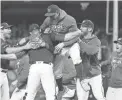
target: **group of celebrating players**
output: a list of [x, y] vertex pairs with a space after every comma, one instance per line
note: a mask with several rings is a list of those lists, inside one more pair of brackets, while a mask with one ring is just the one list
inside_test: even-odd
[[[34, 100], [39, 87], [42, 86], [45, 93], [46, 100], [70, 100], [66, 96], [66, 90], [63, 84], [63, 78], [64, 76], [63, 71], [65, 67], [66, 60], [70, 60], [75, 72], [76, 70], [76, 75], [73, 76], [72, 79], [75, 83], [76, 87], [75, 88], [78, 100], [88, 100], [89, 95], [89, 91], [92, 90], [94, 97], [98, 100], [118, 100], [122, 99], [121, 92], [122, 94], [122, 66], [121, 62], [122, 60], [121, 56], [122, 46], [122, 40], [121, 38], [116, 41], [118, 51], [115, 53], [113, 53], [110, 60], [105, 62], [99, 63], [98, 56], [99, 48], [101, 47], [101, 43], [97, 36], [93, 33], [94, 27], [93, 21], [87, 20], [83, 20], [79, 29], [78, 30], [76, 21], [73, 17], [69, 15], [63, 10], [56, 5], [50, 5], [47, 9], [47, 13], [45, 14], [46, 18], [41, 26], [37, 24], [31, 24], [29, 27], [29, 32], [31, 34], [27, 37], [21, 39], [18, 43], [18, 47], [13, 47], [9, 45], [6, 41], [7, 38], [10, 38], [11, 34], [11, 28], [10, 30], [11, 25], [9, 25], [5, 22], [1, 24], [1, 57], [0, 80], [0, 100], [30, 100]], [[29, 62], [30, 66], [29, 73], [27, 80], [27, 84], [24, 92], [22, 96], [17, 97], [17, 93], [22, 89], [17, 87], [13, 93], [10, 99], [9, 92], [8, 80], [6, 75], [7, 71], [7, 67], [9, 63], [9, 60], [14, 60], [18, 59], [22, 57], [28, 53], [29, 58]], [[108, 89], [106, 98], [105, 99], [104, 92], [102, 83], [101, 66], [111, 63], [113, 68], [112, 74], [110, 82], [110, 85]], [[70, 75], [67, 80], [72, 77]], [[67, 67], [72, 67], [67, 64]], [[68, 89], [72, 90], [71, 88]], [[73, 70], [68, 70], [71, 71]]]

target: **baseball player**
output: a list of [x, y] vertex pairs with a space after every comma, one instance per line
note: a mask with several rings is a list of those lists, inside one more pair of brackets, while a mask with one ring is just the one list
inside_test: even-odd
[[53, 65], [52, 63], [54, 58], [53, 55], [53, 47], [52, 42], [49, 35], [47, 34], [42, 34], [40, 33], [40, 29], [38, 25], [39, 24], [31, 24], [29, 27], [29, 31], [31, 35], [23, 40], [23, 41], [26, 40], [28, 42], [32, 43], [32, 48], [34, 49], [28, 50], [29, 60], [29, 62], [30, 66], [28, 79], [27, 84], [26, 93], [24, 97], [25, 100], [34, 100], [34, 99], [39, 87], [42, 83], [42, 86], [44, 90], [46, 98], [46, 100], [55, 100], [55, 81], [53, 71]]
[[[1, 60], [0, 75], [0, 100], [9, 100], [9, 91], [8, 80], [6, 75], [7, 71], [9, 68], [8, 69], [9, 64], [9, 60], [13, 58], [13, 57], [17, 59], [17, 58], [21, 56], [21, 54], [24, 54], [22, 53], [18, 53], [18, 52], [31, 48], [31, 45], [29, 44], [19, 47], [11, 47], [10, 44], [7, 43], [6, 39], [10, 38], [11, 34], [11, 28], [10, 30], [11, 25], [8, 25], [8, 24], [4, 22], [4, 23], [1, 24], [1, 38], [0, 36], [1, 40]], [[17, 53], [15, 54], [6, 54], [8, 53]]]
[[[60, 8], [56, 5], [50, 5], [47, 9], [47, 13], [44, 15], [48, 17], [44, 20], [44, 21], [40, 28], [42, 29], [42, 31], [46, 29], [48, 27], [50, 28], [49, 32], [51, 35], [51, 37], [53, 41], [53, 43], [55, 47], [55, 51], [57, 52], [61, 51], [61, 53], [57, 54], [55, 58], [54, 67], [54, 71], [56, 79], [57, 84], [59, 89], [59, 91], [63, 91], [62, 79], [63, 73], [62, 75], [62, 70], [64, 66], [63, 63], [64, 63], [63, 60], [65, 56], [66, 51], [63, 56], [62, 53], [61, 49], [69, 45], [70, 43], [70, 48], [71, 46], [71, 45], [75, 43], [77, 40], [77, 38], [75, 37], [79, 36], [79, 32], [78, 31], [76, 22], [74, 18], [66, 13], [65, 11]], [[76, 52], [72, 58], [72, 59], [75, 58], [77, 59], [75, 63], [77, 63], [77, 61], [81, 61], [80, 57], [78, 53], [79, 51], [77, 50], [80, 50], [76, 48], [75, 50]], [[65, 44], [64, 41], [69, 42], [70, 42], [69, 44]], [[78, 47], [77, 42], [76, 44], [77, 46], [75, 47]]]
[[80, 74], [77, 76], [81, 76], [77, 78], [76, 83], [77, 92], [78, 100], [88, 100], [89, 92], [89, 91], [91, 88], [94, 95], [97, 100], [105, 100], [103, 89], [102, 82], [101, 69], [99, 65], [99, 61], [98, 60], [97, 55], [99, 51], [100, 45], [101, 47], [101, 44], [100, 40], [93, 34], [94, 27], [94, 23], [93, 25], [92, 21], [88, 20], [83, 20], [82, 24], [81, 25], [80, 30], [84, 33], [84, 37], [83, 38], [79, 40], [80, 50], [81, 52], [82, 64], [81, 64], [77, 66], [76, 67], [75, 65], [77, 74]]
[[104, 65], [111, 64], [112, 68], [111, 76], [108, 89], [107, 91], [106, 98], [108, 100], [121, 100], [122, 98], [122, 38], [120, 38], [116, 41], [113, 42], [117, 44], [116, 47], [116, 51], [112, 53], [110, 59], [107, 60], [100, 63], [102, 64], [99, 65], [103, 66]]
[[[48, 12], [44, 15], [46, 16], [47, 16], [47, 17], [43, 23], [40, 28], [43, 30], [47, 29], [47, 27], [49, 27], [48, 31], [50, 32], [48, 33], [52, 33], [51, 35], [52, 39], [55, 43], [53, 44], [57, 45], [56, 47], [56, 51], [54, 52], [60, 52], [60, 51], [65, 45], [64, 43], [60, 43], [62, 42], [71, 40], [76, 37], [80, 35], [81, 32], [77, 29], [77, 27], [75, 19], [71, 16], [69, 15], [63, 10], [56, 5], [50, 5], [47, 9]], [[74, 64], [80, 63], [81, 61], [81, 60], [78, 54], [76, 53], [74, 56], [71, 52], [71, 57], [73, 61]], [[73, 47], [77, 47], [77, 45], [75, 44], [76, 46]], [[76, 49], [77, 51], [77, 48]]]

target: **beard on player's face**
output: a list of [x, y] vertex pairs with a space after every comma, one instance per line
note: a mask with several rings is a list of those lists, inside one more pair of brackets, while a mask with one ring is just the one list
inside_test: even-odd
[[122, 52], [122, 45], [118, 43], [116, 45], [116, 51], [118, 52]]
[[82, 27], [81, 25], [80, 29], [82, 33], [83, 31], [83, 36], [86, 36], [88, 33], [88, 28], [86, 27]]
[[1, 30], [3, 33], [4, 38], [9, 39], [11, 36], [11, 29], [9, 28], [8, 28]]
[[49, 17], [54, 20], [58, 18], [59, 17], [59, 13], [56, 13], [52, 16]]

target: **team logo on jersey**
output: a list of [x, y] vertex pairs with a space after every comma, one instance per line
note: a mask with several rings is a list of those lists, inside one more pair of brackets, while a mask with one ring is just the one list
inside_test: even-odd
[[67, 31], [67, 27], [62, 23], [61, 23], [57, 25], [51, 25], [51, 31], [57, 33], [63, 32]]
[[115, 57], [112, 59], [112, 63], [111, 63], [113, 67], [114, 68], [118, 67], [119, 64], [122, 64], [122, 59], [120, 58]]

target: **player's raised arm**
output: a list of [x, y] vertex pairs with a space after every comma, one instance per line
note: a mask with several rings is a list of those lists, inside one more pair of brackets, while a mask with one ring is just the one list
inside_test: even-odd
[[22, 52], [20, 51], [31, 49], [32, 47], [30, 43], [27, 43], [26, 45], [18, 47], [6, 47], [4, 48], [7, 53], [13, 53]]

